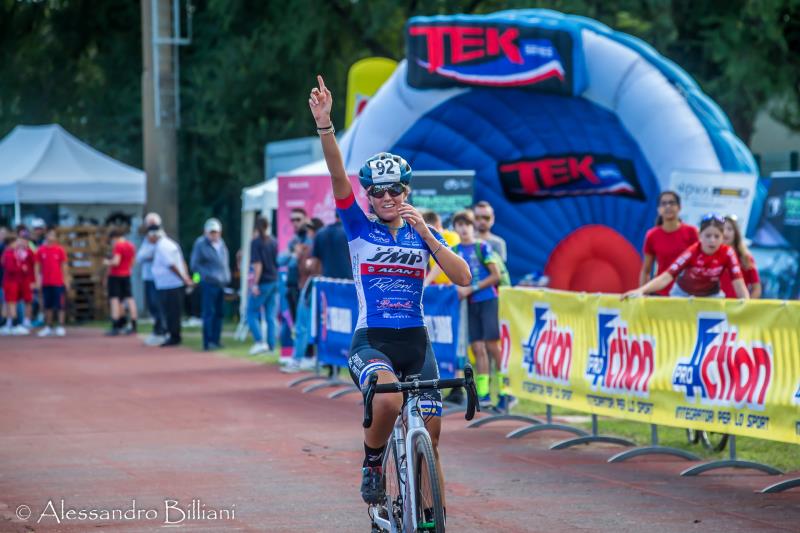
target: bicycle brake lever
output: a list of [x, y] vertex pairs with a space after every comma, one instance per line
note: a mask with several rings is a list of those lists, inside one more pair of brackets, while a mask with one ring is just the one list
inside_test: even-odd
[[370, 374], [367, 388], [364, 394], [364, 417], [362, 425], [365, 429], [371, 427], [372, 423], [372, 401], [374, 396], [378, 378], [377, 373]]
[[480, 406], [477, 400], [477, 392], [474, 380], [473, 370], [471, 365], [467, 364], [464, 369], [464, 384], [467, 394], [467, 407], [465, 415], [465, 419], [468, 421], [473, 419], [476, 411], [480, 412]]

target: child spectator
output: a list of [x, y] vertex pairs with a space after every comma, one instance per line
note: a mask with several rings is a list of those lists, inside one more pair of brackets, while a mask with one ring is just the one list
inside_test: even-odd
[[[46, 337], [52, 335], [65, 336], [65, 300], [67, 269], [67, 256], [65, 251], [58, 242], [56, 230], [50, 227], [45, 234], [45, 242], [37, 248], [36, 259], [38, 270], [38, 286], [42, 299], [45, 317], [45, 327], [38, 333], [38, 337]], [[54, 316], [57, 312], [58, 326], [54, 324]]]
[[25, 302], [25, 310], [29, 312], [32, 297], [30, 281], [31, 273], [35, 268], [34, 255], [28, 244], [27, 239], [18, 236], [10, 238], [2, 257], [4, 273], [3, 290], [5, 297], [8, 316], [3, 335], [28, 335], [31, 331], [22, 324], [22, 317], [18, 317], [17, 302]]
[[491, 245], [483, 241], [475, 239], [475, 223], [471, 211], [463, 211], [456, 214], [453, 219], [453, 225], [462, 242], [452, 249], [464, 259], [469, 266], [472, 274], [472, 285], [468, 287], [457, 287], [460, 299], [468, 299], [468, 337], [476, 362], [476, 386], [481, 406], [486, 407], [491, 406], [490, 385], [490, 358], [496, 362], [496, 385], [501, 391], [498, 408], [504, 408], [508, 400], [502, 392], [503, 382], [501, 371], [502, 361], [500, 346], [498, 286], [500, 281], [500, 271], [493, 259]]
[[[657, 275], [662, 274], [686, 248], [698, 241], [698, 233], [696, 227], [682, 223], [679, 217], [681, 204], [679, 195], [672, 191], [662, 191], [658, 198], [658, 216], [655, 226], [646, 233], [644, 244], [644, 259], [640, 277], [640, 285], [647, 283], [652, 277], [653, 262], [657, 264]], [[656, 293], [665, 296], [670, 294], [671, 284]]]
[[[724, 243], [734, 249], [742, 269], [743, 278], [750, 294], [750, 298], [756, 299], [761, 297], [762, 291], [762, 287], [755, 261], [742, 237], [737, 218], [733, 215], [729, 215], [725, 217], [725, 227], [723, 233], [723, 239]], [[722, 275], [720, 280], [721, 288], [727, 298], [734, 298], [736, 295], [729, 272], [725, 271]]]
[[137, 310], [136, 303], [132, 296], [131, 283], [131, 273], [136, 254], [133, 244], [126, 240], [123, 231], [119, 229], [113, 229], [110, 234], [110, 238], [112, 246], [112, 258], [104, 260], [104, 264], [109, 267], [108, 276], [108, 293], [110, 305], [110, 314], [113, 325], [106, 335], [115, 336], [120, 334], [125, 322], [123, 306], [127, 306], [131, 321], [131, 326], [125, 333], [135, 334], [137, 329]]
[[736, 296], [740, 298], [749, 298], [748, 290], [744, 282], [741, 269], [735, 251], [723, 243], [724, 218], [711, 213], [703, 218], [700, 227], [699, 242], [692, 245], [683, 252], [666, 271], [638, 288], [623, 294], [622, 299], [657, 292], [675, 282], [669, 295], [684, 297], [693, 296], [723, 298], [724, 294], [720, 287], [720, 278], [726, 269], [730, 274]]

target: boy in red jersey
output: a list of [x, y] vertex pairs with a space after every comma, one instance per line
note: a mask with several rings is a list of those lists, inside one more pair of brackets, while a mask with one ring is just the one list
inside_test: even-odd
[[8, 318], [4, 334], [19, 335], [26, 335], [31, 332], [22, 324], [22, 317], [18, 317], [17, 308], [17, 302], [21, 301], [26, 303], [25, 309], [29, 311], [32, 298], [30, 282], [31, 274], [35, 267], [34, 254], [30, 249], [26, 238], [18, 237], [8, 243], [2, 257], [4, 271], [3, 288], [7, 305]]
[[[38, 287], [42, 298], [45, 315], [45, 327], [38, 334], [39, 338], [52, 335], [65, 336], [65, 300], [66, 286], [65, 282], [67, 269], [67, 255], [64, 249], [58, 242], [55, 229], [51, 228], [46, 233], [45, 243], [40, 246], [36, 253], [36, 260], [38, 268]], [[57, 312], [58, 326], [54, 326], [54, 316]]]
[[110, 305], [110, 314], [112, 322], [112, 329], [106, 334], [112, 336], [119, 335], [125, 323], [123, 305], [127, 306], [130, 316], [131, 326], [125, 333], [135, 334], [137, 327], [137, 310], [136, 303], [132, 296], [131, 281], [131, 273], [133, 264], [135, 260], [136, 251], [132, 243], [126, 240], [122, 230], [116, 229], [111, 231], [110, 238], [112, 246], [112, 258], [104, 260], [104, 264], [109, 267], [108, 278], [108, 293]]
[[700, 226], [699, 242], [692, 245], [683, 252], [666, 271], [642, 286], [624, 294], [622, 299], [657, 292], [675, 281], [670, 296], [725, 297], [720, 288], [720, 279], [725, 270], [730, 273], [734, 289], [738, 298], [749, 298], [749, 292], [744, 282], [741, 268], [734, 250], [723, 243], [724, 218], [713, 214], [704, 217]]

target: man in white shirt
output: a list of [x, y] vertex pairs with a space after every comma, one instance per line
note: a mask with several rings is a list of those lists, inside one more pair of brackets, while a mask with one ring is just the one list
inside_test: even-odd
[[[136, 257], [136, 263], [141, 265], [141, 275], [144, 287], [145, 301], [149, 313], [154, 322], [153, 331], [145, 342], [148, 345], [159, 345], [166, 340], [166, 328], [163, 313], [161, 309], [160, 299], [153, 280], [152, 267], [156, 245], [147, 238], [145, 238], [138, 249]], [[154, 227], [161, 228], [161, 217], [156, 213], [151, 212], [144, 217], [144, 227], [148, 229]]]
[[181, 341], [181, 311], [183, 306], [184, 292], [185, 287], [190, 287], [194, 284], [188, 274], [188, 270], [180, 246], [173, 240], [168, 237], [160, 227], [149, 227], [147, 239], [156, 246], [152, 266], [153, 281], [158, 292], [162, 310], [164, 314], [168, 338], [159, 346], [164, 347], [179, 345]]

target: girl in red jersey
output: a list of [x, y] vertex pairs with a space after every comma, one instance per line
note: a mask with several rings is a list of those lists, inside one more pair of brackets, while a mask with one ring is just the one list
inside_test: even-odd
[[[658, 216], [655, 227], [651, 228], [646, 234], [644, 242], [644, 258], [640, 278], [640, 285], [646, 284], [652, 277], [653, 262], [657, 265], [657, 275], [662, 274], [678, 257], [687, 248], [698, 241], [698, 232], [694, 226], [683, 223], [679, 218], [681, 203], [679, 195], [673, 191], [662, 191], [658, 198]], [[671, 284], [656, 293], [664, 296], [668, 295], [672, 285]]]
[[670, 296], [725, 297], [720, 288], [720, 278], [724, 271], [729, 271], [736, 296], [740, 298], [749, 298], [749, 293], [744, 281], [736, 253], [731, 247], [723, 244], [724, 218], [712, 214], [704, 217], [700, 225], [699, 242], [692, 245], [679, 256], [666, 271], [642, 286], [623, 295], [622, 299], [658, 292], [675, 281]]
[[[750, 298], [760, 298], [762, 294], [762, 287], [755, 261], [748, 248], [743, 238], [735, 215], [729, 215], [725, 217], [725, 225], [723, 233], [723, 239], [724, 243], [734, 249], [742, 269], [743, 278], [750, 294]], [[727, 271], [722, 274], [720, 281], [721, 287], [726, 297], [735, 299], [736, 295], [730, 275]]]

